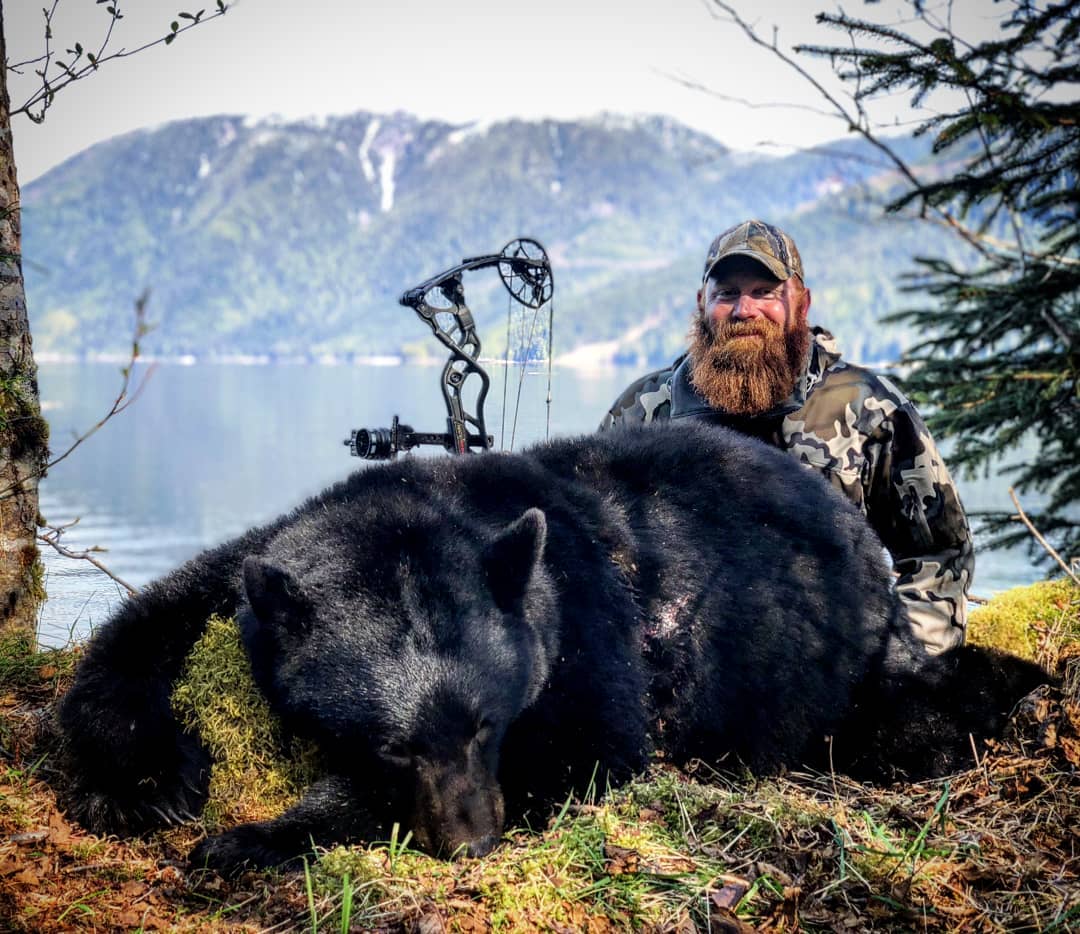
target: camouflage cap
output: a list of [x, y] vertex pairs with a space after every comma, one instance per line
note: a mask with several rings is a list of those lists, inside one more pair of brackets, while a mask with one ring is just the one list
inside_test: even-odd
[[748, 220], [730, 228], [717, 236], [712, 243], [707, 254], [702, 281], [707, 280], [718, 262], [733, 256], [746, 256], [760, 262], [778, 279], [785, 281], [793, 276], [803, 279], [803, 270], [800, 255], [792, 238], [777, 227], [758, 220]]

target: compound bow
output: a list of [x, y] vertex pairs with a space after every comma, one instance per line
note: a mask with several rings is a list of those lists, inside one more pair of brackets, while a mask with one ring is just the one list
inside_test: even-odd
[[[451, 353], [442, 371], [440, 386], [447, 410], [447, 431], [443, 433], [420, 433], [401, 423], [395, 414], [390, 428], [356, 429], [345, 443], [353, 455], [368, 459], [391, 459], [398, 453], [419, 445], [441, 445], [448, 451], [463, 454], [475, 449], [487, 450], [493, 446], [493, 439], [487, 432], [484, 414], [484, 405], [490, 383], [489, 375], [479, 363], [481, 345], [472, 314], [466, 304], [462, 276], [465, 272], [495, 267], [510, 296], [527, 308], [538, 309], [552, 298], [553, 278], [546, 250], [534, 239], [520, 238], [509, 242], [500, 253], [469, 258], [402, 294], [398, 303], [413, 309]], [[461, 394], [467, 380], [475, 374], [480, 382], [473, 414], [467, 411]]]

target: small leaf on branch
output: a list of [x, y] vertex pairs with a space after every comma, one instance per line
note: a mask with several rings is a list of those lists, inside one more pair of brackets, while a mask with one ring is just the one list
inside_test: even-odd
[[164, 39], [165, 44], [167, 45], [171, 44], [176, 37], [176, 33], [170, 33], [165, 36]]
[[170, 28], [174, 34], [179, 30], [179, 24], [177, 21], [173, 21]]
[[194, 21], [195, 17], [191, 14], [186, 12], [179, 12], [177, 17], [181, 18]]

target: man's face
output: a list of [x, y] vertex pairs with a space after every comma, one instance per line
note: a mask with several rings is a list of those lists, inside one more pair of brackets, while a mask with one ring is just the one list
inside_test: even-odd
[[810, 293], [794, 277], [783, 282], [777, 279], [761, 264], [747, 257], [734, 257], [722, 263], [698, 292], [698, 306], [710, 327], [715, 328], [720, 322], [764, 319], [790, 330], [797, 322], [805, 325]]
[[753, 415], [767, 411], [791, 394], [803, 366], [810, 343], [806, 321], [811, 295], [798, 279], [778, 280], [762, 265], [747, 257], [735, 257], [722, 263], [698, 293], [698, 310], [691, 333], [691, 383], [712, 406], [734, 414]]

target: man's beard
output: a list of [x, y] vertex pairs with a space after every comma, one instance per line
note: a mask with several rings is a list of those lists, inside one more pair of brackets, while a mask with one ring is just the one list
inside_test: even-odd
[[791, 394], [803, 370], [810, 344], [810, 331], [805, 325], [797, 324], [785, 332], [784, 325], [765, 318], [757, 318], [743, 321], [721, 320], [711, 331], [704, 315], [699, 313], [695, 318], [690, 335], [689, 355], [691, 364], [690, 381], [699, 394], [713, 407], [737, 415], [757, 415], [771, 410]]

